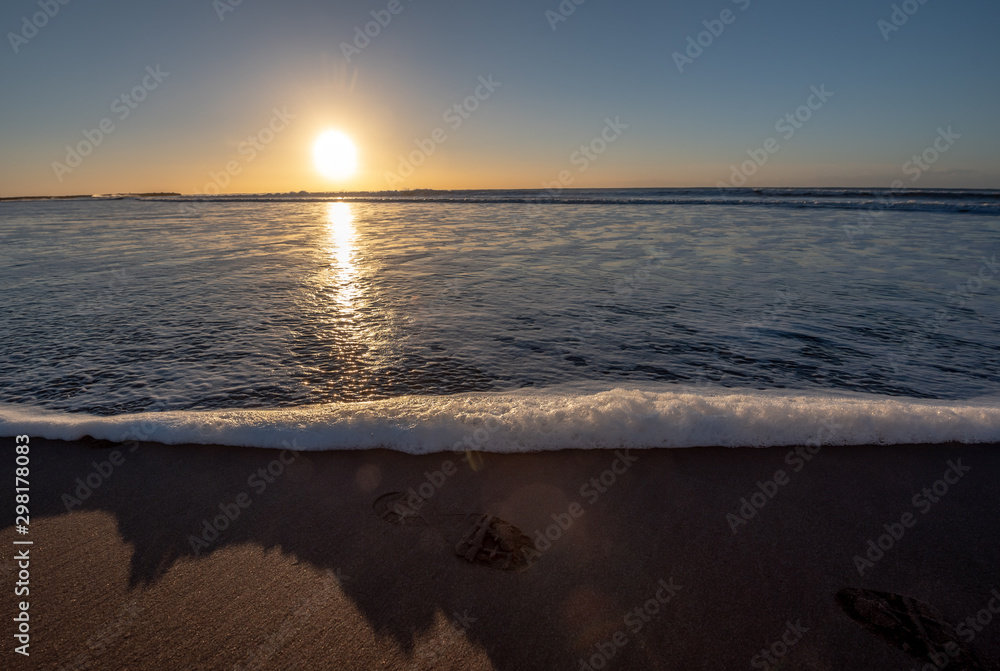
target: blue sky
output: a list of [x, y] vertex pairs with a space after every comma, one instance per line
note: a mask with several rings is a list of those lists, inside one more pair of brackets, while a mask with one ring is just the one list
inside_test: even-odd
[[[7, 0], [0, 11], [0, 128], [0, 196], [163, 190], [198, 193], [213, 183], [223, 192], [408, 188], [539, 187], [568, 171], [574, 186], [713, 186], [741, 172], [748, 186], [888, 186], [896, 178], [913, 187], [1000, 187], [1000, 98], [995, 79], [1000, 60], [1000, 4], [985, 1], [821, 2], [747, 0], [687, 3], [585, 2], [560, 1], [452, 2], [401, 0], [391, 15], [388, 0], [345, 2], [243, 0], [220, 15], [223, 0], [184, 0], [155, 3], [42, 0], [52, 14], [35, 33], [23, 26], [42, 10], [38, 0]], [[326, 128], [340, 129], [354, 139], [361, 157], [358, 173], [344, 182], [327, 181], [312, 165], [311, 143]], [[807, 103], [812, 86], [833, 92], [786, 141], [774, 123]], [[482, 76], [500, 84], [454, 129], [444, 121], [443, 112], [473, 96]], [[111, 102], [136, 88], [156, 65], [166, 76], [121, 120]], [[959, 136], [912, 180], [902, 166], [935, 145], [938, 128]], [[599, 139], [608, 118], [628, 127], [584, 165], [573, 153]], [[372, 10], [391, 20], [348, 60], [341, 48], [373, 19]], [[87, 141], [86, 131], [101, 142], [73, 168], [66, 148]], [[720, 25], [702, 38], [701, 52], [679, 71], [673, 55]], [[779, 145], [762, 165], [741, 167], [770, 137]], [[111, 133], [94, 134], [105, 117], [115, 125]], [[243, 142], [251, 135], [259, 140], [252, 157]], [[429, 141], [436, 127], [446, 132], [443, 141]], [[284, 109], [285, 121], [274, 126], [273, 117]]]

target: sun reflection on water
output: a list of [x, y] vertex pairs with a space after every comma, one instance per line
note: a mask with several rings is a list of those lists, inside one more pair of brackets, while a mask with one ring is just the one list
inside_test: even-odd
[[374, 238], [364, 206], [343, 201], [321, 203], [317, 210], [310, 209], [316, 237], [313, 248], [320, 265], [312, 282], [312, 290], [305, 298], [308, 302], [300, 313], [300, 336], [297, 347], [313, 356], [314, 364], [302, 372], [307, 385], [313, 389], [324, 389], [344, 400], [361, 400], [373, 397], [383, 397], [385, 393], [373, 394], [372, 390], [379, 385], [385, 385], [392, 377], [385, 371], [396, 365], [399, 358], [392, 310], [380, 300], [374, 281], [378, 274], [378, 266], [373, 253]]
[[354, 223], [354, 216], [351, 204], [346, 202], [327, 202], [327, 226], [330, 262], [330, 286], [337, 304], [344, 312], [353, 313], [357, 308], [358, 290], [357, 281], [359, 274], [356, 245], [357, 232]]

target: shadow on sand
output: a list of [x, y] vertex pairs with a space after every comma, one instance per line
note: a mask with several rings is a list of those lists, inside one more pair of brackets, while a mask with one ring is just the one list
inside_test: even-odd
[[[856, 625], [834, 598], [844, 588], [873, 588], [930, 602], [955, 621], [974, 613], [1000, 579], [1000, 489], [995, 486], [1000, 460], [997, 446], [826, 448], [796, 472], [789, 448], [563, 452], [517, 455], [438, 454], [416, 457], [388, 451], [278, 453], [272, 450], [143, 444], [136, 449], [91, 441], [72, 442], [32, 441], [32, 517], [73, 520], [82, 511], [106, 511], [116, 519], [118, 538], [105, 540], [131, 546], [127, 593], [142, 593], [186, 562], [195, 567], [225, 549], [248, 545], [341, 577], [341, 588], [376, 635], [407, 654], [440, 617], [464, 619], [464, 634], [497, 669], [670, 669], [807, 668], [912, 668], [917, 658]], [[860, 576], [854, 558], [907, 511], [919, 521]], [[972, 468], [925, 515], [913, 506], [913, 496], [940, 478], [949, 461], [960, 458]], [[60, 619], [48, 621], [49, 652], [64, 663], [76, 651], [60, 647]], [[82, 601], [60, 607], [89, 611], [96, 623], [112, 617], [107, 605]], [[73, 588], [75, 559], [68, 557], [45, 565]], [[996, 631], [971, 645], [985, 660], [1000, 652]], [[181, 648], [200, 632], [182, 629], [162, 641], [164, 647]], [[225, 599], [217, 586], [192, 586], [188, 599]], [[237, 589], [253, 590], [253, 570], [234, 567]], [[339, 669], [359, 666], [348, 641], [341, 645]], [[118, 450], [123, 461], [105, 476], [93, 476]], [[243, 660], [243, 651], [233, 650], [226, 669]], [[511, 563], [495, 559], [509, 550], [521, 557]], [[777, 470], [785, 470], [788, 484], [774, 485]], [[248, 611], [243, 627], [263, 626]], [[255, 596], [263, 609], [269, 596]]]

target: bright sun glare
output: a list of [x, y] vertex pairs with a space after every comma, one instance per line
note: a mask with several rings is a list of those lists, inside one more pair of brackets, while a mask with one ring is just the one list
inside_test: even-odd
[[313, 147], [314, 158], [317, 169], [326, 177], [333, 179], [344, 179], [354, 174], [357, 167], [357, 150], [351, 139], [342, 132], [334, 130], [328, 130], [318, 137]]

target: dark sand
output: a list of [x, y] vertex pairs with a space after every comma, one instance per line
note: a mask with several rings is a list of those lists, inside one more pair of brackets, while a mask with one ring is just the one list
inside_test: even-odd
[[[582, 659], [608, 669], [912, 669], [929, 663], [900, 649], [916, 642], [904, 634], [895, 645], [847, 616], [834, 596], [843, 587], [884, 591], [920, 600], [910, 611], [925, 613], [923, 640], [936, 637], [986, 607], [1000, 582], [1000, 445], [971, 445], [825, 448], [797, 473], [784, 461], [790, 449], [688, 449], [632, 451], [637, 460], [603, 493], [581, 487], [613, 466], [617, 455], [610, 451], [570, 451], [524, 455], [481, 454], [470, 462], [450, 453], [416, 457], [388, 451], [302, 453], [261, 492], [247, 480], [279, 456], [277, 450], [144, 444], [122, 454], [125, 461], [69, 514], [63, 500], [117, 448], [104, 444], [31, 440], [31, 532], [26, 538], [5, 525], [0, 533], [3, 619], [7, 620], [2, 668], [185, 669], [582, 669]], [[454, 553], [474, 513], [492, 513], [534, 537], [560, 515], [573, 522], [527, 570], [512, 572], [470, 563]], [[373, 502], [384, 493], [418, 487], [449, 459], [457, 469], [419, 511], [427, 524], [392, 525], [375, 514]], [[11, 541], [31, 538], [31, 657], [15, 656], [11, 636], [16, 573]], [[1000, 657], [1000, 614], [965, 646], [948, 668], [991, 668]], [[780, 468], [789, 480], [735, 535], [725, 517]], [[875, 565], [859, 576], [853, 557], [909, 511], [917, 521]], [[251, 504], [197, 557], [188, 539], [242, 493]], [[911, 500], [922, 488], [932, 486], [957, 458], [970, 469], [924, 514]], [[884, 610], [882, 619], [906, 630], [906, 616]], [[780, 666], [755, 657], [774, 644]], [[4, 439], [8, 472], [13, 469], [13, 439]], [[656, 614], [644, 619], [630, 612], [645, 605]], [[4, 525], [11, 523], [10, 496], [4, 496]], [[662, 584], [681, 586], [670, 600]]]

